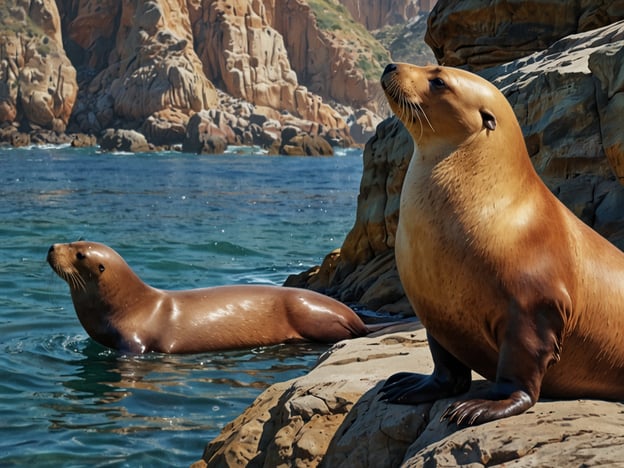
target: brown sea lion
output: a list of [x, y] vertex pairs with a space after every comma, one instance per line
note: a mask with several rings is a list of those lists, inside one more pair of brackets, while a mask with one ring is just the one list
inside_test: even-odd
[[349, 307], [327, 296], [309, 290], [261, 285], [240, 285], [176, 291], [156, 289], [144, 283], [117, 252], [103, 244], [82, 241], [68, 244], [55, 244], [50, 247], [47, 259], [53, 270], [68, 283], [75, 310], [83, 327], [94, 340], [110, 348], [136, 353], [143, 353], [151, 351], [166, 353], [190, 353], [262, 346], [288, 342], [307, 341], [330, 342], [366, 335], [370, 330]]
[[521, 413], [534, 405], [540, 395], [558, 398], [579, 398], [624, 399], [624, 254], [572, 214], [545, 186], [531, 164], [520, 127], [509, 103], [494, 85], [477, 76], [462, 70], [438, 66], [418, 67], [406, 64], [390, 64], [380, 79], [391, 107], [410, 133], [416, 146], [402, 190], [396, 241], [396, 260], [403, 288], [427, 331], [435, 367], [432, 376], [404, 373], [393, 375], [382, 388], [383, 398], [390, 402], [412, 404], [455, 395], [469, 390], [472, 369], [495, 383], [490, 393], [481, 399], [459, 401], [451, 405], [442, 417], [460, 424], [477, 424]]

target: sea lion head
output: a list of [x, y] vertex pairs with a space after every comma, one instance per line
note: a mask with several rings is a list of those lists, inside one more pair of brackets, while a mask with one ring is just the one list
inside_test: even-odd
[[415, 144], [420, 148], [432, 148], [451, 145], [455, 148], [466, 144], [475, 138], [495, 133], [502, 121], [508, 121], [511, 108], [500, 92], [492, 84], [478, 76], [460, 69], [438, 66], [429, 66], [421, 67], [403, 63], [387, 65], [381, 78], [381, 83], [391, 108], [413, 137]]
[[53, 270], [63, 279], [67, 282], [72, 292], [84, 292], [92, 287], [97, 285], [112, 263], [117, 263], [121, 260], [117, 253], [105, 245], [92, 242], [80, 241], [66, 244], [54, 244], [48, 249], [47, 260]]

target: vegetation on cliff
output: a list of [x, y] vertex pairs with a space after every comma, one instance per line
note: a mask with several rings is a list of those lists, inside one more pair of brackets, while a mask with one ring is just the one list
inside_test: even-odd
[[424, 65], [437, 63], [435, 57], [432, 51], [425, 43], [423, 39], [427, 29], [427, 18], [425, 14], [420, 14], [406, 23], [391, 25], [386, 26], [378, 30], [373, 32], [374, 37], [389, 51], [392, 57], [393, 61], [412, 63], [418, 65]]
[[309, 0], [309, 5], [314, 13], [319, 28], [330, 33], [340, 42], [342, 47], [356, 55], [357, 66], [368, 80], [377, 80], [381, 74], [383, 68], [391, 59], [390, 53], [362, 24], [355, 21], [349, 11], [342, 5], [330, 0]]

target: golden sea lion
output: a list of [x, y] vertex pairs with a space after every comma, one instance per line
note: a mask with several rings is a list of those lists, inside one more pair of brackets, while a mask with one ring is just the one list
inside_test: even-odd
[[349, 307], [327, 296], [309, 290], [261, 285], [240, 285], [176, 291], [156, 289], [144, 283], [117, 252], [103, 244], [82, 241], [68, 244], [55, 244], [50, 247], [47, 259], [53, 270], [68, 283], [75, 310], [83, 327], [94, 340], [111, 348], [136, 353], [143, 353], [151, 351], [167, 353], [189, 353], [261, 346], [300, 341], [334, 342], [345, 339], [366, 335], [370, 330]]
[[435, 366], [432, 376], [404, 373], [393, 375], [382, 388], [383, 398], [391, 402], [412, 404], [467, 392], [471, 382], [471, 368], [496, 384], [485, 398], [454, 402], [442, 417], [460, 424], [477, 424], [523, 412], [535, 404], [540, 395], [558, 398], [596, 398], [618, 400], [624, 397], [624, 254], [581, 221], [556, 198], [539, 178], [530, 161], [520, 127], [508, 101], [494, 85], [468, 71], [440, 66], [418, 67], [406, 64], [390, 64], [380, 78], [390, 106], [412, 136], [416, 147], [402, 189], [396, 241], [396, 263], [405, 292], [426, 330]]

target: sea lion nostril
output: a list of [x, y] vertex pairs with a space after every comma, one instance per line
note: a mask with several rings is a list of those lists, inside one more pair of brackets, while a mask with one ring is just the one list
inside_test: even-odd
[[51, 245], [49, 248], [48, 253], [52, 253], [54, 250], [54, 245]]
[[397, 70], [398, 67], [397, 66], [395, 63], [391, 63], [387, 65], [384, 70], [382, 76]]

